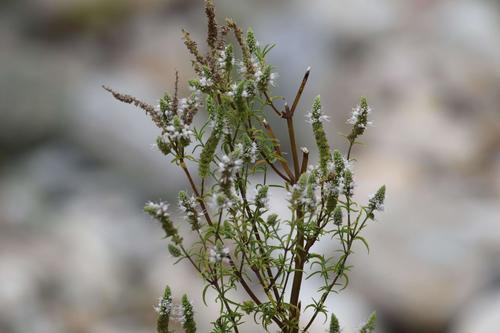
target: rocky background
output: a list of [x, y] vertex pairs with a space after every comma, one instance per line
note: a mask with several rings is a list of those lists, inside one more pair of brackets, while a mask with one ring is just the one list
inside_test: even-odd
[[[500, 38], [500, 2], [493, 0], [306, 0], [218, 0], [219, 17], [232, 16], [243, 26], [252, 25], [262, 43], [278, 43], [270, 55], [281, 76], [277, 94], [292, 95], [306, 67], [312, 65], [311, 79], [301, 106], [305, 114], [314, 95], [322, 93], [325, 112], [333, 118], [327, 128], [334, 146], [346, 147], [340, 133], [347, 130], [345, 121], [360, 95], [366, 95], [374, 108], [375, 125], [364, 139], [368, 144], [355, 148], [358, 193], [362, 199], [384, 182], [389, 187], [385, 214], [368, 230], [372, 253], [357, 251], [349, 291], [332, 297], [327, 307], [337, 313], [347, 333], [353, 331], [374, 308], [380, 316], [379, 333], [497, 333], [500, 326]], [[201, 282], [186, 263], [173, 267], [159, 227], [140, 212], [146, 199], [161, 198], [172, 200], [184, 184], [179, 172], [150, 147], [157, 132], [141, 112], [116, 102], [100, 88], [103, 83], [153, 102], [167, 89], [171, 89], [175, 69], [180, 70], [182, 83], [191, 77], [190, 63], [180, 37], [180, 28], [186, 28], [199, 40], [203, 40], [205, 25], [201, 0], [6, 0], [0, 2], [0, 331], [4, 333], [129, 333], [154, 332], [155, 314], [152, 307], [167, 282], [178, 296], [187, 291], [197, 297]], [[205, 310], [201, 300], [195, 297], [196, 315], [200, 324], [214, 320], [213, 309]], [[304, 123], [298, 132], [303, 145], [310, 143], [310, 128]], [[310, 284], [305, 300], [314, 295], [315, 284]], [[320, 322], [312, 332], [325, 332]]]

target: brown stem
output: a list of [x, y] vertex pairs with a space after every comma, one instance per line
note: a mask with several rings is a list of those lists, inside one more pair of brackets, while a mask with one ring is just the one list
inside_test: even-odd
[[308, 162], [309, 152], [307, 149], [308, 148], [304, 148], [306, 147], [302, 148], [302, 161], [300, 173], [301, 175], [307, 171]]
[[298, 307], [302, 281], [303, 275], [303, 270], [305, 262], [305, 258], [306, 254], [304, 250], [304, 231], [302, 226], [303, 222], [303, 212], [301, 208], [299, 208], [297, 214], [298, 224], [297, 235], [295, 264], [294, 269], [294, 273], [292, 285], [292, 289], [289, 303], [292, 307], [290, 317], [290, 321], [295, 323], [290, 332], [293, 333], [298, 333], [299, 328], [300, 314], [300, 310]]
[[284, 158], [279, 145], [278, 140], [272, 129], [272, 128], [268, 122], [264, 120], [263, 123], [264, 127], [275, 144], [274, 143], [274, 147], [275, 151], [280, 158], [279, 161], [286, 173], [291, 182], [293, 182], [294, 176], [289, 167], [288, 164]]
[[298, 91], [296, 95], [290, 111], [291, 111], [292, 114], [292, 116], [296, 109], [296, 107], [297, 107], [303, 92], [306, 84], [309, 77], [310, 72], [311, 68], [309, 67], [308, 67], [302, 81]]
[[295, 175], [295, 179], [294, 177], [295, 182], [297, 181], [300, 176], [300, 172], [298, 155], [297, 148], [295, 133], [293, 121], [293, 115], [292, 110], [288, 109], [288, 105], [285, 104], [286, 111], [285, 114], [291, 148], [294, 167]]
[[184, 161], [180, 161], [180, 165], [182, 169], [186, 175], [193, 191], [194, 192], [201, 207], [203, 212], [203, 214], [209, 225], [212, 226], [213, 224], [203, 199], [200, 195], [197, 188], [187, 167]]
[[274, 103], [266, 91], [264, 91], [264, 95], [266, 98], [266, 100], [271, 107], [274, 112], [279, 116], [280, 116], [281, 118], [282, 114], [277, 108], [274, 104]]

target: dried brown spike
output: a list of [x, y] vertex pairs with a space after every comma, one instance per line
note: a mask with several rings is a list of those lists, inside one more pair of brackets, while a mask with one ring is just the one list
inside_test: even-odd
[[242, 50], [243, 61], [246, 67], [247, 73], [251, 75], [255, 73], [251, 59], [251, 57], [249, 49], [245, 42], [242, 30], [238, 27], [234, 20], [228, 18], [226, 21], [227, 26], [232, 29], [236, 38], [238, 43], [240, 46]]
[[194, 56], [198, 64], [204, 65], [207, 63], [206, 62], [204, 58], [199, 51], [196, 42], [192, 40], [190, 33], [183, 29], [184, 30], [182, 30], [184, 43], [189, 51]]
[[122, 102], [133, 105], [142, 109], [151, 117], [154, 122], [159, 128], [163, 128], [163, 123], [160, 115], [155, 109], [152, 105], [146, 103], [130, 95], [123, 94], [119, 93], [108, 87], [103, 85], [102, 87], [113, 95], [113, 97]]
[[178, 107], [178, 93], [179, 77], [179, 73], [177, 70], [175, 73], [175, 77], [174, 94], [172, 104], [172, 111], [173, 109], [175, 113], [177, 109]]
[[209, 46], [213, 51], [216, 47], [218, 32], [218, 28], [215, 17], [215, 10], [213, 0], [205, 0], [205, 12], [208, 19], [208, 31], [207, 42]]
[[226, 42], [225, 44], [225, 39], [230, 29], [226, 26], [225, 25], [221, 27], [217, 47], [218, 50], [224, 50], [225, 48]]

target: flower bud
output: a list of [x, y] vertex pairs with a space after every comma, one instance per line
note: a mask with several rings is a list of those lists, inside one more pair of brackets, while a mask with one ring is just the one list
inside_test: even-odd
[[242, 310], [247, 314], [248, 314], [252, 313], [255, 309], [255, 303], [253, 301], [249, 300], [245, 301], [244, 301], [241, 306]]
[[329, 333], [340, 333], [340, 328], [338, 320], [336, 316], [332, 313], [330, 318], [330, 322]]
[[228, 44], [225, 50], [225, 69], [226, 73], [230, 73], [233, 65], [234, 56], [233, 52], [233, 48], [232, 44]]
[[276, 224], [276, 223], [278, 220], [278, 215], [274, 213], [272, 214], [270, 214], [267, 219], [267, 223], [268, 225], [272, 225]]
[[371, 108], [368, 105], [366, 97], [361, 97], [360, 104], [353, 109], [351, 118], [348, 121], [348, 123], [353, 125], [352, 131], [348, 138], [351, 142], [355, 141], [357, 137], [363, 134], [367, 126], [372, 125], [372, 123], [368, 120], [368, 116], [371, 112]]
[[334, 211], [333, 214], [333, 216], [334, 224], [338, 226], [342, 225], [343, 217], [342, 211], [340, 206], [337, 206]]
[[254, 54], [257, 49], [257, 44], [258, 44], [256, 39], [252, 28], [249, 28], [247, 32], [246, 41], [248, 48], [251, 54]]
[[368, 320], [363, 326], [360, 330], [360, 333], [373, 333], [376, 327], [376, 320], [377, 322], [376, 314], [374, 311], [370, 316]]
[[158, 304], [154, 308], [159, 315], [157, 322], [157, 329], [158, 333], [170, 333], [169, 328], [169, 323], [170, 315], [172, 308], [172, 300], [171, 291], [169, 287], [170, 286], [166, 286], [163, 297], [159, 299]]
[[331, 159], [330, 152], [330, 147], [323, 127], [322, 120], [328, 119], [321, 114], [321, 105], [320, 96], [317, 96], [314, 101], [312, 108], [312, 110], [308, 115], [309, 121], [312, 125], [317, 147], [319, 151], [320, 157], [319, 167], [323, 174], [326, 174], [328, 163]]
[[169, 155], [171, 152], [172, 148], [169, 142], [165, 140], [162, 136], [158, 136], [156, 142], [156, 144], [159, 150], [165, 155]]
[[161, 98], [159, 103], [160, 109], [161, 112], [163, 113], [168, 112], [171, 106], [171, 99], [169, 95], [167, 94], [165, 94], [163, 98]]
[[144, 211], [157, 220], [161, 223], [162, 227], [166, 234], [166, 238], [171, 238], [175, 244], [180, 244], [182, 241], [182, 237], [180, 237], [177, 230], [174, 226], [169, 214], [168, 211], [169, 204], [165, 202], [159, 202], [157, 203], [153, 202], [149, 202], [144, 206]]
[[180, 257], [182, 254], [181, 250], [173, 244], [169, 244], [168, 246], [168, 250], [171, 255], [176, 258]]
[[183, 317], [181, 321], [185, 332], [188, 333], [195, 333], [196, 331], [196, 324], [194, 320], [193, 314], [193, 306], [189, 300], [188, 299], [187, 295], [183, 295], [181, 303], [182, 303], [182, 311]]
[[269, 65], [265, 65], [262, 71], [262, 74], [259, 79], [257, 83], [257, 86], [260, 91], [266, 91], [271, 78], [271, 73], [272, 67]]
[[269, 203], [269, 199], [268, 194], [269, 187], [267, 185], [263, 185], [258, 188], [257, 193], [255, 199], [255, 203], [257, 207], [262, 208], [267, 208]]
[[386, 188], [384, 184], [375, 194], [370, 197], [369, 202], [369, 206], [370, 210], [374, 210], [383, 211], [384, 209], [384, 204]]
[[337, 176], [341, 176], [343, 173], [345, 166], [343, 157], [340, 151], [336, 149], [335, 149], [333, 153], [334, 165], [334, 169], [335, 173]]
[[355, 185], [353, 178], [352, 172], [348, 169], [347, 168], [344, 172], [344, 178], [343, 191], [346, 197], [350, 197], [353, 196], [354, 193], [353, 192]]
[[179, 208], [186, 214], [186, 218], [191, 225], [193, 231], [200, 229], [199, 222], [200, 218], [198, 212], [196, 208], [197, 204], [196, 198], [194, 196], [188, 197], [185, 191], [180, 191], [178, 196], [179, 198]]

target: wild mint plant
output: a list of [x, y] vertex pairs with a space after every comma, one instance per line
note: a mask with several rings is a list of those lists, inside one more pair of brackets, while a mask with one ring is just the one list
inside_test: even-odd
[[[355, 201], [355, 182], [351, 152], [358, 139], [371, 123], [368, 119], [371, 110], [364, 97], [354, 109], [348, 123], [352, 125], [351, 133], [346, 135], [349, 150], [344, 154], [330, 145], [323, 127], [329, 117], [324, 113], [319, 95], [314, 100], [308, 113], [299, 112], [299, 103], [310, 73], [308, 67], [291, 105], [271, 93], [278, 76], [266, 59], [274, 45], [260, 45], [251, 29], [245, 33], [233, 20], [226, 19], [224, 26], [216, 22], [213, 0], [205, 0], [205, 11], [208, 18], [208, 52], [202, 53], [187, 31], [183, 31], [184, 43], [191, 54], [196, 77], [188, 82], [192, 94], [183, 98], [179, 96], [179, 77], [176, 72], [174, 93], [166, 93], [155, 107], [136, 98], [105, 87], [116, 99], [139, 107], [147, 113], [161, 132], [156, 141], [158, 149], [180, 169], [187, 179], [188, 189], [178, 194], [178, 209], [185, 217], [184, 221], [173, 221], [169, 204], [161, 201], [147, 203], [144, 210], [161, 224], [169, 242], [168, 249], [172, 257], [189, 261], [206, 285], [201, 293], [206, 304], [207, 289], [214, 289], [219, 308], [219, 315], [212, 323], [213, 333], [238, 332], [242, 323], [251, 320], [264, 329], [288, 333], [306, 333], [319, 315], [329, 315], [325, 303], [329, 296], [347, 287], [350, 267], [348, 260], [357, 241], [369, 247], [361, 232], [384, 207], [385, 185], [364, 203]], [[179, 304], [174, 304], [171, 289], [167, 287], [157, 306], [159, 333], [171, 332], [169, 325], [172, 320], [178, 320], [186, 333], [196, 332], [193, 306], [185, 294]], [[318, 164], [309, 163], [309, 148], [300, 148], [294, 125], [297, 115], [310, 123], [319, 155]], [[290, 152], [285, 152], [269, 120], [272, 116], [280, 118], [287, 129]], [[322, 282], [317, 296], [308, 303], [301, 291], [304, 280], [316, 276]], [[285, 216], [273, 212], [269, 198], [271, 192], [285, 194], [289, 213]], [[314, 245], [324, 238], [337, 241], [339, 250], [328, 254], [318, 253]], [[361, 329], [361, 333], [374, 332], [376, 318], [374, 313]], [[334, 314], [330, 314], [329, 332], [341, 332], [339, 322]], [[205, 112], [199, 127], [193, 121], [199, 111]], [[241, 301], [235, 294], [241, 291], [247, 300]]]

